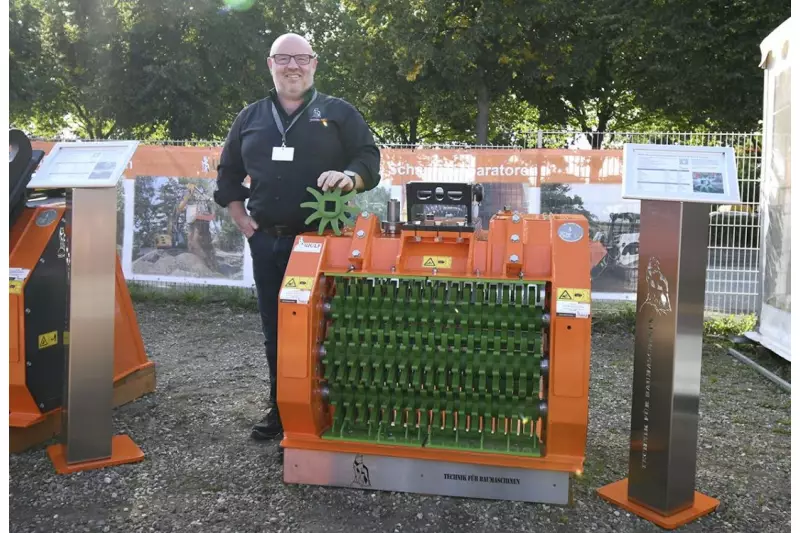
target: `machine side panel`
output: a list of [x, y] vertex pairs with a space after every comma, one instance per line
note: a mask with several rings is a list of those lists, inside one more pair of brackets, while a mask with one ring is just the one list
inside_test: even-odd
[[549, 279], [552, 272], [550, 259], [552, 252], [550, 238], [550, 225], [548, 221], [543, 219], [530, 219], [526, 218], [522, 237], [525, 243], [523, 256], [524, 272], [525, 279]]
[[61, 219], [58, 224], [53, 224], [57, 231], [51, 231], [50, 239], [37, 265], [32, 271], [24, 287], [26, 307], [31, 312], [25, 314], [25, 339], [27, 367], [26, 384], [37, 405], [45, 412], [62, 406], [63, 394], [63, 381], [65, 365], [65, 346], [63, 340], [67, 314], [66, 303], [67, 280], [65, 243], [63, 241], [65, 221]]
[[24, 337], [24, 321], [19, 319], [24, 307], [24, 296], [20, 294], [10, 294], [9, 305], [9, 351], [10, 373], [10, 383], [13, 385], [19, 385], [24, 384], [25, 376], [24, 343], [20, 342]]
[[590, 253], [588, 223], [583, 216], [560, 215], [553, 217], [551, 224], [552, 266], [552, 279], [550, 299], [551, 329], [549, 392], [547, 397], [548, 409], [546, 446], [548, 454], [584, 457], [588, 423], [588, 396], [589, 392], [591, 320], [591, 300]]
[[[30, 336], [27, 309], [30, 309], [26, 287], [31, 283], [32, 274], [37, 267], [45, 249], [52, 238], [58, 222], [63, 214], [63, 207], [46, 205], [41, 207], [23, 210], [10, 229], [9, 240], [9, 268], [20, 269], [28, 274], [23, 282], [18, 276], [10, 285], [10, 307], [9, 311], [12, 315], [9, 332], [9, 342], [11, 347], [10, 362], [10, 400], [9, 423], [11, 427], [27, 427], [42, 420], [42, 411], [34, 398], [27, 382], [30, 378], [33, 363], [30, 359], [31, 354], [38, 350], [35, 342], [32, 346], [25, 336]], [[61, 324], [57, 329], [63, 330], [63, 314]], [[59, 384], [58, 393], [62, 390]]]
[[326, 238], [303, 235], [297, 239], [288, 263], [279, 297], [278, 330], [283, 333], [278, 337], [278, 365], [279, 383], [277, 398], [285, 435], [319, 435], [325, 420], [321, 402], [318, 376], [310, 374], [318, 369], [320, 329], [322, 324], [321, 301], [323, 291], [320, 276], [326, 251]]
[[[24, 249], [28, 247], [29, 244], [26, 240], [24, 248], [20, 248], [23, 239], [27, 233], [28, 228], [33, 222], [33, 215], [36, 211], [32, 209], [26, 209], [20, 214], [15, 223], [10, 229], [9, 234], [9, 249], [10, 257], [18, 256], [25, 253]], [[12, 262], [10, 266], [15, 266]]]
[[119, 258], [116, 260], [116, 281], [115, 285], [116, 295], [115, 323], [114, 358], [114, 378], [115, 382], [137, 371], [147, 367], [154, 366], [154, 362], [148, 361], [145, 348], [135, 312]]
[[26, 374], [26, 364], [24, 354], [24, 296], [20, 294], [11, 294], [9, 310], [10, 376], [9, 399], [9, 426], [14, 427], [27, 427], [43, 420], [43, 415], [31, 396], [25, 384]]

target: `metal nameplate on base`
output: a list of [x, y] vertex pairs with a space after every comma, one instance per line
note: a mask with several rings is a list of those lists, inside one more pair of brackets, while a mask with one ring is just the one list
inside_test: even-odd
[[284, 450], [284, 482], [292, 484], [317, 485], [483, 499], [506, 500], [564, 505], [570, 502], [570, 484], [569, 473], [563, 472], [455, 463], [348, 453], [293, 449]]

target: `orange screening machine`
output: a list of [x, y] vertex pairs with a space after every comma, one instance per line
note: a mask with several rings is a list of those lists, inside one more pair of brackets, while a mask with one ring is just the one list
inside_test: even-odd
[[[9, 422], [13, 450], [19, 451], [59, 433], [58, 419], [63, 406], [67, 347], [69, 343], [68, 318], [68, 247], [70, 227], [67, 207], [63, 191], [54, 190], [29, 195], [26, 187], [45, 152], [32, 149], [29, 139], [19, 130], [10, 130], [11, 155], [9, 179], [10, 183], [9, 284], [9, 341], [10, 359]], [[154, 363], [148, 360], [124, 276], [117, 259], [116, 276], [116, 306], [114, 336], [114, 383], [108, 387], [126, 385], [115, 393], [114, 403], [118, 405], [152, 390], [155, 378], [146, 381], [126, 381], [147, 374], [152, 377]]]
[[[571, 475], [582, 472], [587, 432], [590, 359], [590, 245], [586, 218], [572, 215], [522, 215], [505, 210], [493, 215], [485, 232], [472, 218], [472, 208], [482, 197], [480, 186], [448, 183], [409, 183], [406, 192], [408, 222], [399, 222], [399, 201], [390, 199], [385, 222], [366, 212], [356, 215], [354, 227], [343, 233], [305, 234], [296, 239], [279, 297], [278, 401], [284, 428], [284, 482], [458, 496], [565, 504], [570, 502]], [[320, 199], [315, 217], [329, 222], [344, 208], [334, 195]]]

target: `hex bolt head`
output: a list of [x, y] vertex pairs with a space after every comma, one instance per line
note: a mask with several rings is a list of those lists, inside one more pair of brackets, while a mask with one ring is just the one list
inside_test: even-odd
[[518, 262], [519, 261], [519, 257], [515, 254], [512, 254], [510, 257], [510, 261], [514, 263]]
[[359, 230], [356, 234], [358, 238], [364, 238], [365, 234], [366, 233], [362, 230]]
[[541, 416], [546, 417], [546, 416], [548, 412], [548, 405], [546, 401], [543, 401], [539, 403], [539, 409]]
[[511, 237], [511, 241], [517, 243], [515, 242], [519, 242], [520, 238], [519, 235], [515, 234], [514, 233]]
[[517, 214], [515, 213], [512, 218], [512, 221], [515, 223], [519, 223], [521, 219], [521, 217]]
[[360, 256], [360, 252], [359, 250], [355, 250], [352, 252], [352, 256], [354, 257], [358, 257]]
[[362, 217], [366, 219], [367, 218], [369, 217], [369, 213], [367, 211], [363, 211], [361, 214]]

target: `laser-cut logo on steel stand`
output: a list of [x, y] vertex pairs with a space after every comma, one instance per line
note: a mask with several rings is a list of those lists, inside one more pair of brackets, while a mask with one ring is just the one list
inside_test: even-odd
[[671, 311], [671, 304], [669, 294], [669, 287], [668, 280], [661, 271], [659, 260], [655, 257], [651, 256], [648, 263], [646, 274], [647, 296], [640, 309], [640, 313], [646, 305], [652, 306], [656, 313], [660, 315], [665, 315]]
[[351, 485], [366, 487], [371, 487], [370, 475], [368, 467], [364, 463], [363, 456], [360, 454], [355, 457], [353, 464], [354, 478]]

